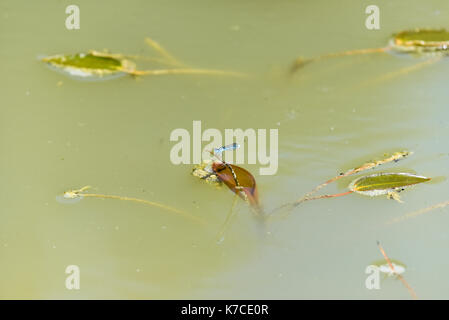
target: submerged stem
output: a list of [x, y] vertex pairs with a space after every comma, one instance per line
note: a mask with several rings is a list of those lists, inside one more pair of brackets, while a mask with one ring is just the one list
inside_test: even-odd
[[151, 206], [158, 207], [171, 212], [175, 213], [184, 217], [188, 219], [199, 223], [203, 225], [208, 224], [202, 219], [197, 217], [186, 212], [164, 204], [156, 202], [146, 200], [142, 199], [128, 197], [115, 195], [93, 194], [83, 193], [82, 192], [90, 188], [89, 185], [78, 190], [72, 190], [64, 192], [64, 197], [70, 199], [86, 197], [90, 197], [106, 199], [114, 199], [126, 201], [130, 201], [134, 202], [141, 203]]
[[432, 58], [419, 63], [415, 64], [414, 65], [402, 68], [397, 71], [390, 72], [382, 76], [380, 76], [374, 79], [366, 81], [355, 87], [357, 88], [361, 88], [367, 86], [369, 86], [386, 81], [393, 79], [402, 75], [408, 74], [408, 73], [416, 71], [426, 66], [431, 65], [441, 60], [443, 58], [440, 56], [438, 57]]
[[224, 240], [224, 236], [229, 227], [232, 220], [232, 219], [236, 214], [235, 210], [234, 210], [238, 199], [238, 195], [236, 193], [233, 198], [233, 202], [232, 203], [231, 208], [226, 218], [220, 231], [218, 235], [218, 242], [222, 242]]
[[445, 202], [439, 203], [426, 208], [421, 209], [407, 214], [397, 218], [391, 220], [386, 224], [391, 224], [399, 222], [415, 217], [419, 215], [424, 214], [435, 209], [442, 208], [449, 206], [449, 201], [447, 201]]
[[291, 73], [293, 73], [307, 64], [314, 62], [331, 58], [346, 56], [357, 55], [369, 54], [376, 53], [382, 53], [387, 51], [391, 48], [389, 46], [387, 47], [379, 48], [359, 49], [346, 51], [342, 52], [332, 53], [322, 55], [312, 58], [305, 59], [301, 57], [297, 58], [291, 68]]

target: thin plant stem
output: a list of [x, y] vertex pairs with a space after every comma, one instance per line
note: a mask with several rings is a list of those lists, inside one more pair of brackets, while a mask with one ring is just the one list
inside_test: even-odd
[[378, 244], [379, 249], [387, 262], [391, 270], [401, 281], [405, 287], [406, 287], [413, 299], [418, 299], [418, 298], [414, 290], [413, 289], [402, 276], [396, 272], [394, 266], [384, 250], [379, 241], [377, 241], [377, 246]]
[[154, 40], [148, 37], [146, 39], [145, 37], [145, 42], [150, 46], [162, 56], [166, 59], [171, 62], [171, 64], [179, 66], [185, 66], [184, 64], [177, 59], [164, 48], [157, 42]]
[[355, 192], [351, 190], [346, 192], [335, 194], [327, 195], [323, 195], [312, 197], [307, 198], [303, 201], [317, 200], [320, 199], [333, 198], [347, 195], [352, 193]]
[[391, 47], [382, 47], [384, 48], [379, 48], [359, 49], [346, 51], [342, 52], [332, 53], [322, 55], [312, 58], [304, 58], [300, 57], [296, 59], [291, 69], [291, 73], [293, 73], [307, 64], [324, 60], [331, 58], [346, 56], [359, 55], [377, 53], [382, 53], [388, 51]]
[[237, 202], [238, 196], [236, 193], [233, 198], [233, 202], [232, 203], [231, 208], [226, 218], [220, 231], [218, 235], [218, 242], [220, 243], [224, 240], [224, 236], [227, 231], [228, 230], [232, 220], [235, 216], [236, 214], [235, 207]]
[[426, 208], [421, 209], [407, 214], [397, 218], [391, 220], [387, 222], [387, 224], [391, 224], [399, 222], [418, 216], [439, 208], [443, 208], [449, 205], [449, 201], [445, 201], [447, 202], [442, 202], [431, 206]]
[[122, 56], [125, 58], [137, 60], [141, 60], [150, 62], [154, 62], [160, 64], [170, 66], [180, 66], [177, 64], [175, 64], [171, 61], [167, 61], [166, 59], [162, 58], [148, 57], [137, 55], [129, 55], [127, 54]]
[[[271, 213], [273, 213], [283, 208], [288, 207], [292, 209], [302, 203], [313, 198], [310, 197], [321, 189], [332, 183], [348, 176], [356, 174], [366, 170], [371, 169], [384, 164], [395, 161], [396, 162], [412, 154], [412, 152], [403, 151], [397, 152], [388, 157], [381, 160], [370, 161], [357, 168], [351, 169], [322, 183], [306, 194], [292, 203], [288, 203], [273, 210]], [[330, 196], [324, 196], [325, 198]], [[320, 199], [320, 197], [317, 198]]]
[[395, 78], [418, 70], [429, 65], [431, 65], [441, 60], [441, 57], [437, 57], [406, 67], [402, 68], [397, 71], [390, 72], [384, 75], [371, 80], [366, 81], [355, 87], [356, 88], [360, 88], [373, 85], [387, 81]]
[[91, 187], [87, 186], [77, 190], [72, 190], [64, 192], [64, 197], [71, 199], [76, 198], [89, 197], [107, 199], [114, 199], [126, 201], [130, 201], [140, 203], [151, 206], [160, 208], [170, 212], [175, 213], [183, 217], [201, 224], [202, 225], [208, 224], [202, 219], [186, 212], [172, 207], [161, 203], [135, 198], [115, 195], [93, 194], [85, 193], [81, 193]]
[[178, 68], [174, 69], [170, 69], [148, 70], [135, 70], [128, 73], [138, 76], [151, 75], [183, 75], [187, 74], [206, 75], [230, 76], [235, 77], [247, 77], [248, 75], [239, 72], [219, 70], [209, 69], [182, 68]]

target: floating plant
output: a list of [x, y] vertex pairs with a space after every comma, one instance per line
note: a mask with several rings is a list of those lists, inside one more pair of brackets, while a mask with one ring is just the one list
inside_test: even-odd
[[382, 195], [387, 195], [387, 197], [401, 202], [399, 195], [400, 192], [411, 186], [431, 180], [431, 178], [429, 178], [408, 173], [378, 173], [361, 177], [353, 181], [349, 186], [350, 192], [353, 192], [372, 197]]
[[[189, 67], [180, 62], [154, 40], [147, 38], [146, 43], [159, 53], [160, 57], [143, 57], [132, 55], [117, 54], [92, 50], [83, 53], [71, 54], [61, 54], [45, 57], [40, 59], [53, 69], [78, 79], [92, 80], [101, 79], [109, 79], [124, 75], [140, 76], [149, 75], [173, 75], [190, 74], [205, 75], [236, 76], [241, 77], [246, 75], [238, 72], [219, 70], [195, 68]], [[150, 61], [159, 65], [169, 66], [168, 67], [148, 70], [138, 70], [134, 60], [145, 60]]]
[[[403, 191], [407, 188], [417, 184], [429, 181], [432, 178], [429, 178], [408, 173], [378, 173], [360, 177], [351, 182], [348, 187], [349, 191], [342, 193], [327, 195], [323, 195], [304, 198], [301, 202], [305, 201], [329, 198], [333, 198], [351, 194], [351, 192], [373, 197], [382, 195], [386, 195], [388, 199], [393, 199], [399, 202], [402, 202], [399, 195], [399, 192]], [[299, 203], [295, 203], [297, 206]]]
[[[380, 242], [377, 242], [380, 251], [388, 265], [389, 269], [389, 273], [383, 264], [382, 266], [381, 264], [378, 270], [392, 276], [396, 276], [403, 284], [406, 287], [410, 294], [413, 299], [418, 299], [417, 295], [413, 289], [404, 278], [401, 274], [406, 271], [405, 270], [405, 265], [400, 262], [396, 260], [392, 260], [388, 257], [385, 251], [381, 245]], [[381, 271], [380, 267], [381, 268], [385, 271]], [[396, 261], [397, 265], [393, 262]]]
[[280, 210], [286, 208], [288, 209], [287, 215], [293, 208], [306, 201], [318, 199], [329, 198], [346, 195], [356, 191], [355, 190], [351, 190], [347, 192], [339, 194], [330, 195], [314, 196], [313, 195], [323, 188], [334, 182], [346, 177], [365, 171], [369, 169], [373, 169], [384, 164], [392, 162], [397, 162], [407, 157], [412, 154], [412, 152], [406, 151], [400, 151], [394, 153], [390, 155], [384, 155], [384, 158], [377, 160], [371, 160], [355, 168], [351, 169], [332, 178], [320, 184], [316, 187], [292, 203], [288, 203], [277, 208], [270, 213], [275, 213]]
[[86, 186], [79, 189], [71, 190], [64, 192], [62, 198], [72, 201], [74, 199], [81, 199], [85, 197], [88, 197], [104, 199], [116, 199], [118, 200], [135, 202], [155, 207], [157, 207], [176, 214], [195, 222], [206, 226], [206, 222], [202, 219], [186, 212], [161, 203], [135, 198], [121, 196], [115, 195], [110, 195], [86, 193], [84, 192], [92, 187]]
[[371, 263], [371, 265], [375, 265], [379, 268], [379, 272], [383, 273], [385, 276], [390, 277], [396, 276], [405, 273], [406, 269], [406, 265], [400, 261], [395, 259], [390, 259], [390, 262], [393, 267], [394, 268], [391, 268], [389, 263], [386, 259], [382, 259]]
[[193, 168], [192, 174], [204, 180], [210, 184], [217, 186], [224, 184], [233, 192], [251, 205], [251, 206], [257, 213], [261, 213], [261, 209], [259, 201], [258, 193], [255, 179], [253, 175], [245, 169], [233, 164], [230, 164], [222, 160], [219, 156], [223, 151], [234, 149], [239, 147], [235, 142], [234, 144], [215, 149], [211, 153], [217, 160], [214, 161], [206, 160]]
[[230, 164], [221, 159], [220, 154], [225, 151], [239, 149], [239, 144], [235, 143], [228, 146], [217, 148], [210, 152], [216, 160], [206, 160], [193, 168], [192, 175], [196, 176], [210, 184], [218, 187], [223, 185], [226, 185], [235, 195], [231, 208], [225, 220], [218, 237], [218, 243], [221, 243], [224, 239], [224, 235], [231, 222], [232, 218], [235, 214], [234, 208], [236, 203], [237, 196], [239, 197], [249, 204], [251, 208], [258, 216], [262, 216], [263, 212], [259, 202], [259, 198], [255, 179], [251, 173], [245, 169], [233, 164]]
[[437, 61], [442, 57], [448, 55], [449, 51], [449, 32], [444, 29], [415, 29], [413, 30], [409, 30], [401, 31], [393, 35], [386, 47], [351, 50], [342, 52], [326, 54], [312, 58], [306, 58], [300, 57], [295, 60], [291, 68], [291, 72], [295, 72], [299, 69], [310, 63], [337, 57], [369, 54], [378, 53], [392, 52], [412, 54], [418, 56], [424, 56], [435, 57], [418, 65], [404, 69], [395, 74], [401, 74], [418, 68]]

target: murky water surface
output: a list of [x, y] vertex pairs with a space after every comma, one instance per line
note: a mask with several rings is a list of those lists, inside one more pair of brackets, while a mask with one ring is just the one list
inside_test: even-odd
[[[172, 165], [169, 157], [173, 142], [168, 141], [172, 130], [183, 127], [191, 132], [193, 120], [201, 120], [203, 128], [279, 129], [279, 168], [275, 176], [259, 176], [259, 165], [242, 165], [255, 174], [262, 204], [268, 210], [295, 199], [327, 179], [386, 152], [406, 149], [415, 152], [409, 159], [382, 169], [411, 172], [431, 177], [448, 177], [449, 124], [447, 79], [449, 61], [445, 59], [403, 75], [390, 74], [423, 62], [425, 58], [388, 54], [343, 57], [309, 65], [292, 77], [287, 70], [297, 56], [311, 57], [330, 52], [385, 46], [392, 32], [417, 27], [448, 27], [449, 7], [447, 1], [391, 1], [380, 3], [381, 29], [373, 32], [365, 28], [365, 7], [375, 3], [364, 1], [136, 1], [77, 1], [81, 11], [81, 29], [69, 31], [65, 27], [67, 1], [6, 1], [0, 2], [0, 48], [2, 101], [0, 112], [0, 298], [369, 298], [410, 298], [400, 281], [382, 279], [380, 291], [365, 289], [365, 267], [382, 257], [375, 243], [379, 239], [390, 256], [408, 265], [404, 276], [421, 298], [448, 298], [448, 208], [388, 226], [386, 221], [432, 204], [448, 200], [447, 181], [420, 185], [402, 195], [403, 204], [383, 198], [368, 198], [356, 195], [304, 203], [287, 217], [261, 226], [243, 201], [236, 203], [237, 214], [223, 242], [217, 244], [217, 235], [232, 205], [233, 195], [228, 189], [217, 190], [191, 176], [192, 165]], [[252, 75], [248, 78], [190, 75], [144, 77], [136, 79], [129, 76], [101, 82], [76, 81], [45, 67], [37, 58], [42, 55], [108, 49], [112, 52], [145, 55], [153, 54], [143, 41], [149, 35], [185, 62], [197, 67], [241, 71]], [[138, 203], [109, 199], [87, 198], [67, 204], [56, 200], [65, 190], [91, 185], [90, 193], [125, 196], [155, 201], [179, 208], [207, 221], [205, 227], [167, 211]], [[81, 269], [81, 289], [70, 291], [65, 288], [65, 267], [76, 264]], [[327, 193], [343, 192], [351, 178], [328, 187]]]

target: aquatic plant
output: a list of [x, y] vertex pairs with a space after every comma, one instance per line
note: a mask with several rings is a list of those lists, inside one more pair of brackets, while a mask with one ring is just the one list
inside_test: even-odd
[[379, 272], [383, 273], [386, 277], [393, 277], [398, 275], [396, 274], [401, 274], [405, 273], [407, 268], [405, 264], [402, 262], [396, 259], [389, 259], [391, 264], [393, 267], [392, 269], [386, 259], [380, 259], [382, 260], [377, 260], [371, 263], [371, 265], [377, 266], [379, 268]]
[[378, 83], [393, 79], [399, 76], [405, 75], [436, 63], [449, 53], [448, 49], [449, 41], [449, 33], [443, 29], [417, 29], [413, 30], [401, 31], [393, 36], [386, 47], [378, 48], [360, 49], [326, 54], [308, 59], [300, 57], [295, 60], [290, 69], [290, 74], [295, 74], [298, 70], [311, 63], [339, 57], [363, 55], [378, 53], [396, 53], [400, 55], [406, 54], [421, 57], [428, 58], [411, 66], [403, 67], [398, 70], [394, 70], [375, 78], [371, 78], [358, 84], [357, 87], [361, 87]]
[[425, 55], [433, 57], [439, 57], [447, 55], [449, 52], [449, 32], [444, 29], [421, 29], [417, 29], [401, 31], [393, 35], [386, 47], [351, 50], [342, 52], [326, 54], [312, 58], [306, 58], [300, 57], [295, 60], [291, 68], [291, 72], [293, 73], [308, 64], [331, 58], [378, 53], [383, 53], [392, 51], [394, 52], [412, 54], [421, 56]]
[[235, 194], [230, 211], [229, 211], [218, 235], [218, 243], [221, 243], [224, 239], [224, 235], [228, 228], [235, 213], [236, 198], [239, 197], [249, 204], [254, 213], [259, 217], [263, 217], [263, 210], [260, 204], [256, 182], [254, 176], [247, 170], [236, 165], [225, 162], [220, 156], [222, 152], [229, 150], [235, 150], [241, 146], [235, 143], [228, 146], [217, 148], [210, 152], [215, 160], [206, 160], [193, 168], [192, 175], [196, 176], [210, 184], [217, 187], [224, 184]]
[[387, 195], [387, 197], [401, 202], [398, 193], [411, 186], [431, 180], [431, 178], [416, 175], [408, 173], [377, 173], [370, 175], [361, 177], [353, 181], [349, 186], [350, 191], [369, 196]]
[[444, 201], [416, 211], [409, 213], [397, 218], [390, 220], [392, 221], [387, 222], [387, 224], [390, 224], [399, 222], [418, 216], [427, 213], [436, 209], [440, 209], [449, 206], [449, 201]]
[[159, 208], [171, 212], [202, 225], [208, 224], [202, 219], [189, 213], [161, 203], [147, 200], [129, 197], [114, 195], [97, 194], [87, 193], [84, 192], [92, 187], [86, 186], [82, 188], [66, 191], [62, 194], [64, 199], [81, 199], [87, 197], [105, 199], [114, 199], [118, 200], [135, 202]]
[[234, 150], [240, 146], [235, 143], [233, 145], [217, 148], [210, 152], [211, 154], [216, 160], [213, 161], [207, 160], [194, 167], [194, 168], [191, 174], [198, 177], [213, 185], [220, 185], [224, 183], [231, 191], [250, 204], [257, 214], [262, 213], [255, 178], [250, 172], [243, 168], [236, 165], [225, 162], [220, 156], [221, 153], [228, 150]]
[[[90, 50], [84, 53], [70, 54], [59, 54], [45, 57], [40, 59], [52, 68], [65, 74], [80, 79], [92, 80], [99, 79], [109, 79], [124, 75], [140, 76], [151, 75], [179, 75], [186, 74], [227, 76], [242, 77], [247, 76], [239, 72], [220, 70], [196, 68], [189, 67], [182, 63], [155, 41], [146, 37], [146, 43], [152, 47], [160, 56], [158, 57], [143, 57], [135, 55], [128, 55]], [[163, 68], [147, 70], [138, 70], [134, 60], [144, 60], [167, 66], [170, 68]]]
[[377, 243], [378, 247], [386, 261], [390, 269], [392, 274], [396, 276], [403, 284], [406, 287], [410, 294], [413, 299], [418, 299], [417, 295], [413, 289], [404, 278], [401, 274], [403, 272], [399, 272], [399, 270], [396, 270], [395, 265], [390, 259], [381, 245], [379, 241], [377, 241]]

